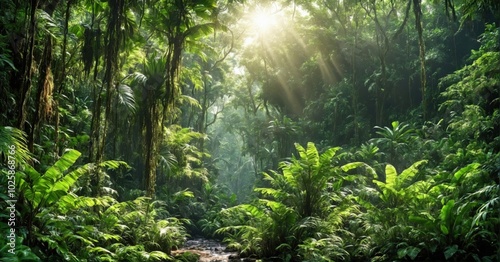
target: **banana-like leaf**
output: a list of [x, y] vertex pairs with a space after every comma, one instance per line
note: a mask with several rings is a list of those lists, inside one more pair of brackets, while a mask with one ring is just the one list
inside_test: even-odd
[[327, 149], [324, 153], [323, 152], [320, 156], [320, 163], [324, 165], [329, 163], [336, 154], [337, 151], [341, 149], [340, 147], [335, 147]]
[[53, 203], [68, 192], [70, 184], [73, 184], [75, 180], [74, 174], [71, 173], [65, 176], [64, 174], [76, 161], [81, 154], [81, 153], [75, 150], [69, 150], [52, 166], [45, 172], [43, 176], [40, 176], [39, 173], [29, 166], [25, 169], [31, 181], [29, 183], [24, 179], [20, 177], [20, 187], [23, 192], [26, 199], [32, 202], [33, 207], [37, 208], [44, 202], [49, 205]]
[[253, 216], [257, 218], [262, 217], [266, 215], [262, 210], [253, 205], [247, 204], [241, 204], [243, 205], [239, 205], [239, 208], [244, 211], [245, 211]]
[[347, 164], [346, 164], [342, 166], [341, 165], [341, 169], [345, 172], [347, 172], [353, 169], [359, 168], [360, 167], [364, 167], [366, 164], [363, 162], [352, 162]]
[[279, 202], [265, 199], [259, 199], [259, 203], [260, 202], [264, 204], [268, 207], [275, 211], [279, 209], [285, 209], [288, 207], [283, 204]]
[[319, 167], [319, 154], [316, 147], [315, 147], [314, 143], [310, 142], [307, 143], [307, 148], [306, 152], [307, 158], [306, 157], [307, 163], [307, 164], [312, 166], [315, 168]]
[[418, 167], [423, 164], [427, 163], [427, 160], [420, 160], [422, 161], [418, 161], [413, 164], [408, 168], [401, 172], [401, 173], [397, 178], [396, 184], [396, 188], [401, 188], [406, 181], [414, 177], [418, 172]]
[[460, 182], [463, 176], [477, 169], [480, 165], [479, 163], [472, 163], [462, 168], [455, 173], [452, 179], [452, 182], [456, 183]]
[[275, 197], [276, 197], [280, 194], [280, 190], [275, 189], [271, 188], [255, 188], [254, 190], [255, 192], [259, 192], [263, 194], [268, 195]]
[[386, 187], [396, 188], [397, 184], [396, 185], [397, 176], [397, 172], [394, 166], [389, 164], [387, 164], [385, 169], [386, 179], [386, 183], [385, 181]]
[[263, 172], [264, 180], [270, 181], [272, 184], [274, 180], [275, 182], [275, 179], [267, 173], [265, 172]]
[[368, 173], [372, 175], [374, 179], [375, 178], [378, 178], [378, 176], [374, 168], [363, 162], [352, 162], [341, 166], [341, 169], [345, 172], [347, 172], [353, 169], [359, 168], [360, 167], [364, 167]]
[[68, 170], [76, 161], [80, 156], [82, 154], [76, 150], [70, 149], [52, 166], [46, 171], [42, 177], [42, 180], [45, 180], [46, 183], [54, 183], [63, 176], [64, 172]]
[[305, 148], [300, 145], [299, 143], [295, 143], [294, 146], [295, 144], [296, 149], [298, 152], [301, 159], [307, 159], [307, 156]]
[[396, 196], [397, 194], [398, 196], [398, 191], [393, 187], [383, 182], [377, 180], [373, 180], [373, 184], [374, 182], [379, 188], [382, 192], [382, 193], [383, 194], [378, 196], [385, 201], [386, 201], [390, 193]]
[[282, 170], [283, 174], [284, 177], [287, 182], [293, 185], [295, 185], [297, 184], [294, 176], [294, 172], [291, 170], [289, 166], [288, 166]]
[[448, 225], [450, 225], [450, 221], [452, 218], [453, 212], [453, 208], [455, 204], [455, 202], [452, 198], [452, 200], [449, 200], [442, 208], [440, 212], [440, 216], [441, 222], [440, 227], [442, 232], [447, 235], [448, 233], [449, 235], [449, 230]]

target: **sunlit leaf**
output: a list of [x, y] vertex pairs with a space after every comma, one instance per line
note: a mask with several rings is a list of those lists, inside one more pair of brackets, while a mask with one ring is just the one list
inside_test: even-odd
[[393, 187], [397, 186], [396, 183], [397, 176], [397, 172], [394, 166], [387, 164], [385, 170], [386, 178], [386, 182], [385, 182], [388, 187]]

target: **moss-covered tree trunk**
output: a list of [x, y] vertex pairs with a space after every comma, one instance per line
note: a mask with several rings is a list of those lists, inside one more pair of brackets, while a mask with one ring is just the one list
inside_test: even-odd
[[422, 12], [421, 7], [421, 0], [413, 0], [413, 9], [415, 16], [415, 24], [418, 35], [419, 48], [420, 68], [420, 82], [421, 86], [422, 104], [423, 119], [426, 120], [427, 118], [427, 110], [426, 85], [426, 79], [425, 48], [425, 44], [423, 36]]

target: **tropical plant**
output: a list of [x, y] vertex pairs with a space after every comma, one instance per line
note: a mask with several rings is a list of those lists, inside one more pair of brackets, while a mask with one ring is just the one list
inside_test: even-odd
[[406, 163], [405, 158], [407, 158], [403, 152], [403, 150], [409, 150], [416, 137], [415, 130], [407, 124], [400, 123], [399, 121], [394, 121], [391, 123], [391, 127], [383, 127], [375, 126], [376, 133], [380, 137], [370, 140], [380, 146], [384, 150], [386, 151], [388, 163], [398, 163], [398, 167]]
[[[79, 151], [73, 150], [68, 150], [58, 161], [41, 174], [32, 167], [26, 164], [22, 167], [21, 171], [16, 172], [16, 178], [20, 200], [20, 214], [23, 218], [21, 225], [27, 229], [27, 241], [28, 245], [46, 242], [49, 248], [55, 250], [62, 256], [76, 258], [69, 250], [66, 242], [62, 239], [52, 239], [48, 236], [52, 234], [51, 229], [57, 229], [58, 232], [63, 232], [66, 227], [57, 222], [61, 219], [54, 219], [54, 212], [64, 214], [77, 207], [78, 197], [75, 193], [75, 185], [80, 177], [87, 175], [96, 166], [93, 164], [88, 164], [71, 171], [69, 171], [80, 155]], [[104, 161], [98, 165], [103, 168], [108, 168], [115, 169], [122, 165], [128, 166], [123, 162], [117, 161]], [[63, 223], [66, 219], [62, 219]]]
[[12, 127], [4, 126], [0, 126], [0, 152], [4, 153], [3, 157], [7, 160], [10, 158], [8, 156], [14, 157], [16, 163], [21, 164], [28, 162], [32, 160], [31, 154], [26, 145], [27, 142], [25, 134], [20, 130]]
[[497, 153], [500, 148], [498, 133], [500, 129], [499, 122], [500, 113], [498, 105], [500, 104], [498, 88], [496, 88], [499, 84], [497, 67], [500, 56], [498, 37], [500, 33], [500, 29], [493, 25], [489, 24], [480, 39], [482, 44], [479, 50], [472, 52], [470, 59], [472, 63], [441, 79], [440, 86], [443, 90], [442, 97], [446, 100], [440, 105], [440, 110], [446, 113], [448, 124], [448, 128], [451, 132], [451, 136], [457, 143], [473, 145], [474, 148], [482, 147], [484, 142], [486, 148], [495, 150]]
[[[418, 175], [420, 166], [428, 161], [423, 160], [415, 163], [411, 166], [398, 174], [394, 166], [387, 164], [385, 170], [385, 180], [381, 181], [375, 170], [364, 163], [360, 162], [355, 162], [342, 166], [344, 171], [348, 171], [357, 168], [363, 167], [368, 176], [374, 179], [371, 181], [375, 187], [368, 184], [354, 196], [354, 200], [366, 211], [359, 214], [357, 219], [362, 220], [363, 233], [369, 235], [362, 240], [370, 246], [364, 251], [359, 250], [354, 252], [367, 252], [363, 256], [372, 257], [380, 257], [378, 258], [398, 256], [400, 258], [408, 257], [414, 259], [418, 256], [420, 249], [409, 234], [414, 232], [408, 218], [414, 214], [430, 212], [433, 199], [428, 195], [427, 191], [431, 188], [432, 184]], [[397, 251], [397, 255], [389, 253]]]
[[308, 250], [307, 246], [314, 246], [318, 243], [327, 242], [326, 237], [322, 240], [309, 239], [320, 229], [321, 219], [327, 218], [327, 211], [331, 204], [339, 199], [339, 191], [343, 181], [339, 167], [334, 167], [336, 153], [340, 148], [329, 148], [324, 153], [320, 154], [313, 143], [308, 143], [306, 148], [295, 144], [300, 158], [292, 157], [290, 162], [280, 162], [281, 172], [273, 171], [269, 173], [263, 172], [264, 178], [269, 187], [256, 188], [255, 191], [261, 193], [262, 197], [252, 204], [244, 204], [224, 210], [222, 214], [228, 214], [233, 220], [229, 219], [223, 222], [231, 223], [215, 232], [222, 233], [228, 233], [227, 240], [231, 245], [248, 254], [253, 252], [265, 257], [278, 256], [286, 260], [297, 256], [296, 250], [299, 244], [307, 240], [303, 246], [304, 250]]

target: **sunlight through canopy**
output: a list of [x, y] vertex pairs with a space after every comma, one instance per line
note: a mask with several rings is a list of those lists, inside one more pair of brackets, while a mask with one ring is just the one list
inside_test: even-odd
[[249, 19], [251, 26], [252, 31], [262, 36], [273, 32], [277, 27], [281, 18], [280, 16], [279, 9], [274, 5], [267, 6], [259, 5], [254, 8], [254, 10], [249, 13]]

